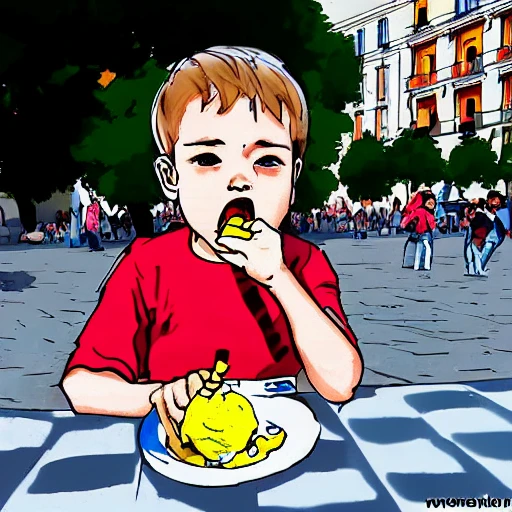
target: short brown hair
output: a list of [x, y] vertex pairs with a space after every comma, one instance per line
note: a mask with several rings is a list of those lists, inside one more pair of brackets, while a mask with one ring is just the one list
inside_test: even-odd
[[303, 92], [279, 59], [259, 50], [239, 47], [212, 47], [180, 62], [171, 72], [171, 76], [164, 84], [157, 95], [153, 109], [153, 131], [161, 150], [168, 154], [172, 153], [178, 138], [179, 127], [187, 106], [192, 100], [201, 97], [203, 109], [218, 96], [221, 104], [218, 114], [228, 113], [239, 98], [245, 96], [254, 103], [257, 97], [260, 100], [263, 112], [267, 108], [277, 120], [282, 123], [283, 104], [286, 108], [291, 119], [291, 137], [295, 147], [295, 156], [302, 158], [305, 151], [308, 128], [308, 114]]

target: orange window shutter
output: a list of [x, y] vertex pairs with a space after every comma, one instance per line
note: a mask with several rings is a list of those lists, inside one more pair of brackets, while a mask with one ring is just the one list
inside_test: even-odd
[[377, 140], [381, 140], [382, 128], [382, 110], [377, 108], [376, 113], [376, 127], [375, 132]]
[[415, 23], [418, 24], [419, 20], [419, 15], [420, 9], [429, 7], [428, 6], [428, 0], [418, 0], [416, 1], [415, 12]]
[[428, 127], [430, 124], [430, 110], [429, 108], [424, 106], [425, 105], [418, 105], [418, 112], [417, 127], [420, 128]]
[[512, 76], [508, 77], [504, 81], [504, 95], [503, 108], [506, 109], [510, 109], [512, 100]]
[[359, 114], [355, 116], [355, 125], [354, 136], [354, 140], [358, 140], [362, 139], [362, 135], [363, 117], [361, 114]]
[[504, 23], [503, 44], [503, 46], [511, 46], [512, 44], [512, 16], [509, 16], [505, 19]]
[[382, 68], [378, 68], [378, 100], [381, 101], [385, 100], [385, 67], [380, 67]]

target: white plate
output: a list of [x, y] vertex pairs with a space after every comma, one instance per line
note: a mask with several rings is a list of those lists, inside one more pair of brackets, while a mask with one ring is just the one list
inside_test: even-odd
[[287, 435], [283, 446], [278, 450], [269, 454], [268, 458], [251, 466], [232, 469], [204, 468], [190, 465], [175, 459], [168, 453], [165, 447], [166, 434], [155, 409], [144, 419], [139, 432], [140, 445], [145, 459], [154, 470], [173, 480], [187, 484], [204, 487], [215, 487], [230, 486], [263, 478], [286, 470], [303, 460], [312, 452], [320, 434], [320, 426], [310, 409], [295, 399], [280, 396], [274, 397], [248, 397], [254, 408], [259, 424], [259, 433], [266, 434], [267, 421], [284, 429]]

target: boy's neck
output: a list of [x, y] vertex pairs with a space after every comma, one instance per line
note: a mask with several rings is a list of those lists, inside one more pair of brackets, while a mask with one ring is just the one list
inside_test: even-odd
[[198, 234], [191, 230], [191, 246], [193, 253], [201, 259], [211, 262], [218, 263], [226, 263], [218, 257], [212, 247], [201, 237]]

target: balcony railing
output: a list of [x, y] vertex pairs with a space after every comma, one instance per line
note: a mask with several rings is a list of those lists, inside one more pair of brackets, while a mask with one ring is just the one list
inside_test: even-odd
[[503, 61], [512, 58], [512, 47], [510, 46], [505, 46], [501, 48], [500, 48], [497, 53], [497, 62]]
[[452, 78], [458, 78], [467, 76], [475, 74], [483, 73], [484, 69], [483, 62], [483, 56], [479, 55], [472, 61], [464, 61], [456, 63], [452, 66]]
[[510, 105], [506, 105], [502, 111], [501, 114], [501, 122], [504, 123], [508, 123], [512, 122], [512, 104]]
[[414, 89], [427, 86], [437, 84], [437, 74], [438, 73], [434, 72], [426, 74], [420, 74], [412, 76], [409, 80], [408, 89]]
[[477, 112], [479, 113], [475, 113], [473, 118], [465, 118], [463, 123], [461, 118], [458, 118], [458, 132], [462, 134], [470, 135], [472, 134], [476, 134], [476, 130], [483, 128], [483, 117], [481, 112]]

